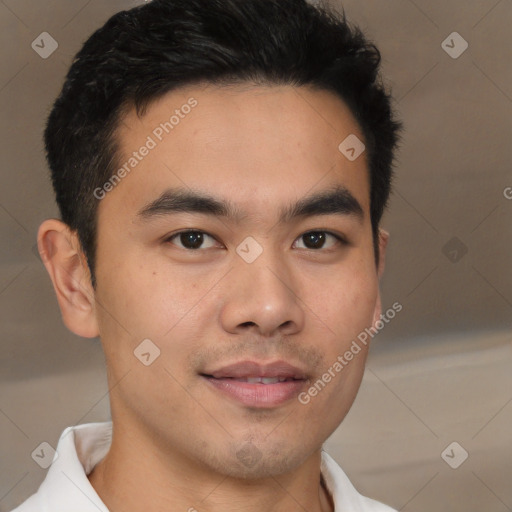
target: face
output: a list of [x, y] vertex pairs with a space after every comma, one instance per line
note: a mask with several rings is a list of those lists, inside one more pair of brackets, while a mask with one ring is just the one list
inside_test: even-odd
[[288, 472], [316, 452], [348, 412], [361, 382], [367, 349], [364, 345], [349, 361], [344, 357], [359, 333], [378, 319], [380, 305], [369, 212], [369, 179], [365, 154], [350, 162], [337, 148], [350, 133], [363, 140], [361, 131], [343, 102], [330, 93], [301, 88], [243, 86], [218, 88], [200, 86], [171, 92], [153, 104], [141, 119], [130, 111], [119, 127], [121, 179], [109, 184], [99, 205], [96, 276], [95, 315], [107, 360], [113, 420], [174, 457], [227, 475], [257, 477]]

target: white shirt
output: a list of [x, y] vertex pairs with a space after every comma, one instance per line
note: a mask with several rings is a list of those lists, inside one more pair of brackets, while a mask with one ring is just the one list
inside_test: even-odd
[[[83, 424], [69, 427], [64, 430], [59, 440], [55, 456], [44, 480], [36, 493], [11, 512], [109, 512], [107, 508], [90, 483], [87, 476], [106, 455], [110, 447], [112, 439], [112, 422]], [[337, 463], [326, 453], [322, 451], [321, 472], [334, 503], [336, 511], [351, 512], [397, 512], [389, 507], [359, 494]]]

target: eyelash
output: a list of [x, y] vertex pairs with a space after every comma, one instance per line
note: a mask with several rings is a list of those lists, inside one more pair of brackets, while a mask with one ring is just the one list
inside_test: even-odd
[[[333, 236], [340, 245], [344, 246], [349, 245], [349, 242], [342, 236], [327, 230], [310, 230], [305, 232], [295, 239], [294, 244], [298, 240], [307, 235], [312, 234], [319, 234], [317, 233]], [[212, 235], [204, 231], [191, 229], [186, 229], [173, 234], [170, 236], [164, 239], [164, 243], [172, 243], [173, 240], [181, 235], [189, 233], [194, 233], [199, 234], [206, 235], [214, 240], [218, 242], [216, 238]], [[327, 252], [334, 249], [333, 248], [325, 249], [323, 247], [319, 249], [315, 249], [305, 248], [305, 250], [310, 250], [316, 252], [321, 252], [319, 251]], [[182, 249], [189, 252], [199, 252], [202, 248], [196, 249], [192, 249], [183, 247]], [[207, 249], [202, 249], [203, 251]]]

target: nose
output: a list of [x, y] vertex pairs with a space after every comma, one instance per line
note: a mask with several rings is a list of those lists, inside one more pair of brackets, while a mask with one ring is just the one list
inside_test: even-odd
[[281, 334], [295, 334], [303, 329], [305, 319], [303, 305], [295, 289], [298, 284], [293, 278], [293, 274], [279, 255], [269, 255], [269, 251], [265, 251], [254, 263], [247, 263], [242, 260], [236, 261], [233, 269], [229, 274], [229, 281], [226, 286], [226, 292], [221, 312], [221, 322], [224, 329], [228, 332], [235, 334], [241, 334], [251, 331], [262, 336], [269, 337]]

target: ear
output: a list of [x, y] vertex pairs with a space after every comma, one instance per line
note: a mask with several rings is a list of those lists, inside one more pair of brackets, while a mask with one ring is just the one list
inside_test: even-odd
[[389, 232], [380, 228], [379, 229], [379, 256], [378, 275], [379, 281], [382, 276], [385, 268], [385, 263], [386, 251], [389, 239]]
[[42, 260], [48, 272], [54, 287], [64, 323], [69, 330], [80, 336], [91, 338], [99, 335], [95, 312], [95, 305], [94, 290], [92, 286], [90, 273], [77, 236], [67, 225], [57, 219], [49, 219], [42, 223], [38, 232], [38, 249]]
[[[383, 274], [385, 266], [385, 262], [386, 250], [388, 244], [389, 238], [389, 232], [379, 228], [379, 261], [377, 271], [379, 281]], [[373, 318], [373, 326], [379, 320], [381, 315], [382, 309], [380, 291], [379, 287]]]

